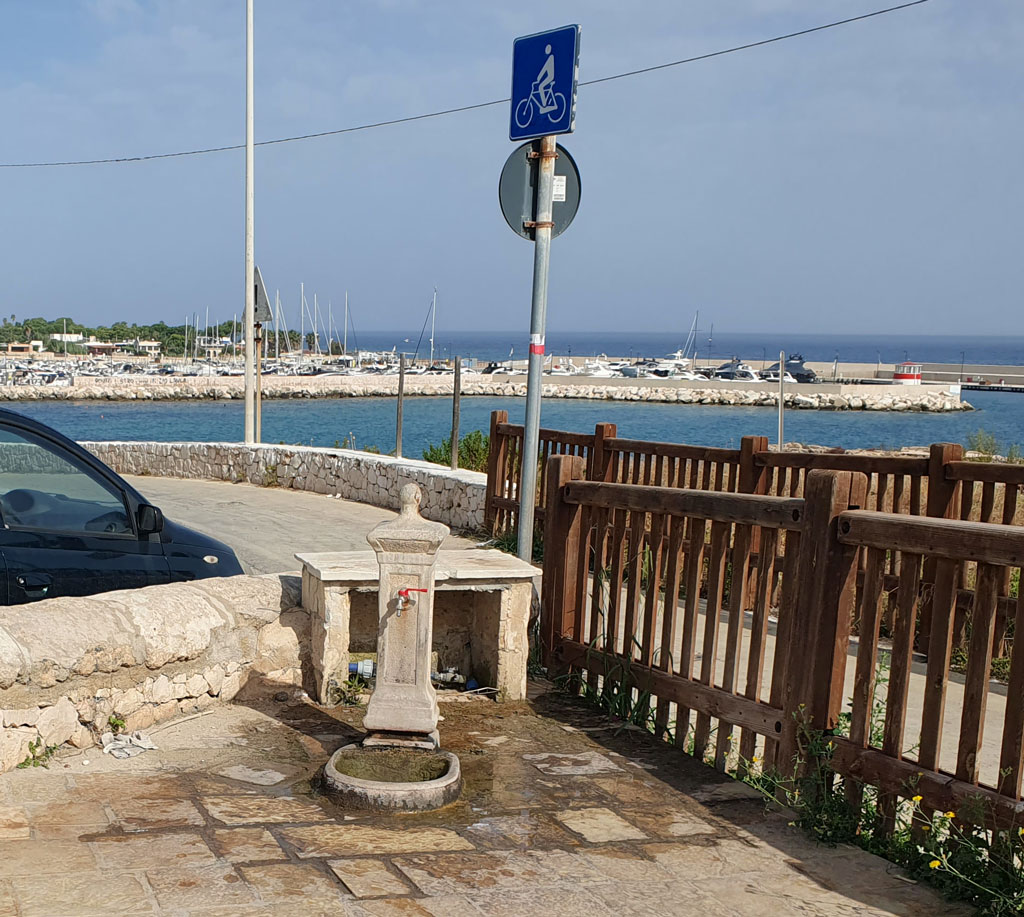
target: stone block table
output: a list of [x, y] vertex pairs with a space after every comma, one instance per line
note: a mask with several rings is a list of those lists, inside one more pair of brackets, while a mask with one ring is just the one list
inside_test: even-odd
[[[540, 569], [498, 550], [439, 550], [436, 562], [433, 649], [437, 654], [439, 670], [452, 666], [462, 673], [476, 678], [480, 685], [496, 688], [499, 700], [525, 699], [528, 652], [528, 628], [535, 578], [541, 575]], [[310, 612], [312, 660], [319, 703], [332, 705], [338, 701], [338, 688], [348, 680], [350, 653], [376, 652], [378, 623], [377, 598], [380, 571], [374, 551], [356, 551], [295, 554], [302, 567], [302, 605]]]

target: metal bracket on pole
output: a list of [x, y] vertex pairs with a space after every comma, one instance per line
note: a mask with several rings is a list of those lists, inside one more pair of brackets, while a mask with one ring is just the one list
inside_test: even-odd
[[526, 228], [546, 228], [550, 229], [554, 227], [554, 221], [524, 221], [522, 225]]

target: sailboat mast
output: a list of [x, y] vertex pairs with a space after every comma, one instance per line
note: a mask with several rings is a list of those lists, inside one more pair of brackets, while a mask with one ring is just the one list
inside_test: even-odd
[[304, 283], [300, 283], [300, 323], [301, 327], [300, 334], [300, 344], [299, 353], [301, 359], [304, 356], [305, 352], [305, 310], [304, 287]]
[[348, 321], [348, 292], [346, 289], [345, 294], [345, 313], [344, 320], [343, 343], [343, 354], [347, 355], [347, 343]]
[[274, 331], [275, 337], [275, 358], [280, 359], [280, 354], [279, 318], [280, 308], [280, 298], [279, 289], [275, 291]]
[[312, 320], [315, 353], [320, 356], [319, 333], [319, 324], [318, 303], [317, 294], [314, 292], [314, 308]]
[[430, 347], [430, 358], [429, 365], [433, 367], [434, 359], [434, 341], [435, 333], [436, 311], [436, 305], [437, 291], [435, 286], [433, 293], [432, 308]]

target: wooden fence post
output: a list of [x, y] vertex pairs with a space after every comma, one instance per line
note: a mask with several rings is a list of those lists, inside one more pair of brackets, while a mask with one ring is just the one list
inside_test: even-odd
[[582, 507], [564, 502], [563, 487], [571, 481], [585, 479], [585, 460], [578, 456], [557, 455], [548, 458], [544, 542], [547, 548], [543, 567], [540, 632], [542, 658], [545, 665], [551, 668], [554, 651], [563, 637], [581, 637], [572, 633], [577, 613], [576, 604], [580, 600], [578, 559], [580, 540], [582, 536]]
[[[764, 436], [745, 436], [741, 438], [738, 491], [739, 493], [766, 495], [769, 477], [767, 467], [758, 462], [758, 453], [768, 451], [768, 438]], [[762, 569], [772, 569], [771, 563], [764, 564], [760, 556], [761, 538], [761, 529], [756, 527], [751, 531], [750, 542], [751, 561], [756, 554], [756, 561], [750, 564], [748, 569], [745, 610], [753, 609], [756, 592], [756, 583]]]
[[741, 440], [739, 468], [739, 492], [751, 494], [765, 494], [767, 490], [768, 469], [764, 465], [758, 464], [757, 453], [768, 451], [768, 438], [764, 436], [744, 436]]
[[485, 494], [484, 521], [485, 530], [493, 537], [501, 534], [498, 530], [498, 516], [495, 499], [498, 495], [505, 496], [505, 482], [503, 478], [507, 461], [507, 436], [498, 432], [499, 425], [508, 423], [508, 411], [498, 410], [491, 413], [487, 478]]
[[863, 473], [813, 469], [808, 475], [805, 484], [804, 526], [801, 537], [794, 619], [790, 628], [791, 644], [786, 665], [783, 705], [785, 715], [778, 757], [780, 769], [796, 757], [799, 747], [799, 729], [803, 723], [813, 730], [827, 731], [834, 728], [843, 703], [844, 675], [851, 627], [856, 578], [858, 548], [838, 542], [838, 516], [847, 509], [866, 506], [868, 480]]
[[[956, 518], [960, 482], [947, 479], [945, 472], [947, 462], [963, 460], [963, 448], [960, 444], [944, 443], [935, 443], [930, 446], [928, 469], [928, 489], [926, 501], [926, 515], [935, 518]], [[921, 583], [923, 592], [918, 621], [918, 646], [926, 652], [930, 642], [933, 608], [932, 596], [936, 579], [937, 560], [933, 557], [925, 557]]]
[[590, 453], [587, 471], [587, 479], [591, 481], [611, 482], [611, 453], [606, 449], [605, 440], [615, 438], [617, 434], [617, 425], [613, 423], [602, 423], [595, 424], [594, 446]]

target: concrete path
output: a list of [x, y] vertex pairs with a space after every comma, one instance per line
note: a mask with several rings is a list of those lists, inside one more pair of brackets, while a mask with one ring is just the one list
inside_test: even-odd
[[[232, 483], [147, 476], [124, 476], [129, 483], [161, 509], [168, 518], [224, 541], [233, 548], [248, 572], [257, 574], [292, 571], [299, 568], [293, 554], [303, 552], [369, 550], [365, 535], [378, 523], [394, 518], [398, 514], [390, 510], [322, 495], [287, 489]], [[443, 547], [450, 548], [472, 547], [475, 541], [451, 535]]]
[[540, 694], [531, 704], [499, 705], [487, 700], [442, 703], [441, 742], [460, 757], [465, 782], [461, 799], [437, 812], [388, 816], [345, 809], [316, 792], [311, 781], [331, 752], [360, 733], [360, 708], [316, 708], [296, 690], [268, 685], [268, 695], [160, 727], [151, 734], [159, 748], [131, 760], [113, 761], [93, 749], [51, 762], [50, 768], [15, 771], [0, 779], [0, 916], [84, 917], [129, 914], [187, 917], [290, 915], [345, 917], [545, 917], [792, 917], [965, 915], [971, 913], [908, 879], [892, 865], [853, 847], [818, 847], [782, 816], [766, 816], [763, 801], [750, 790], [643, 734], [625, 732], [562, 694]]

